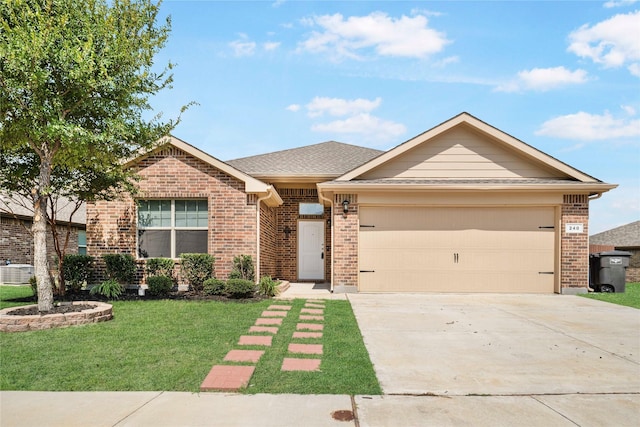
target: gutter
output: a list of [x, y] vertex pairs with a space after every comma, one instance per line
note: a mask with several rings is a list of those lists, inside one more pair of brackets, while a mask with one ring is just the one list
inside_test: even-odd
[[334, 215], [334, 205], [332, 200], [328, 198], [324, 197], [320, 187], [317, 184], [318, 190], [318, 196], [321, 201], [326, 201], [330, 203], [331, 209], [330, 217], [331, 219], [331, 224], [330, 228], [331, 236], [331, 261], [330, 266], [331, 270], [330, 279], [330, 293], [334, 293], [334, 258], [333, 254], [334, 246], [334, 223], [333, 219]]

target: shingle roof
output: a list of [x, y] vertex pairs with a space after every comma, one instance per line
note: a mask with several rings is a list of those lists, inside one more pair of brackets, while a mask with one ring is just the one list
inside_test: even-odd
[[365, 163], [383, 153], [379, 150], [331, 141], [317, 144], [259, 155], [231, 160], [226, 163], [250, 175], [260, 177], [297, 176], [318, 176], [337, 177]]
[[[0, 214], [11, 217], [14, 216], [25, 218], [33, 218], [33, 211], [30, 201], [16, 194], [11, 195], [0, 195]], [[57, 220], [63, 223], [67, 223], [71, 219], [72, 223], [82, 225], [86, 224], [86, 207], [83, 202], [77, 212], [73, 212], [75, 208], [75, 202], [65, 197], [59, 197], [57, 203], [56, 216]]]
[[640, 221], [636, 221], [631, 223], [609, 230], [590, 236], [590, 244], [599, 245], [613, 245], [617, 247], [640, 247]]

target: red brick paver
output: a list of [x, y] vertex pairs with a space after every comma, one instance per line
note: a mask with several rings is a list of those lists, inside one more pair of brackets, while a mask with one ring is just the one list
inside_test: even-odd
[[250, 362], [257, 363], [261, 357], [265, 352], [261, 350], [232, 350], [227, 353], [223, 361], [240, 362]]
[[255, 323], [256, 326], [267, 325], [281, 325], [283, 319], [279, 318], [258, 318]]
[[272, 336], [254, 336], [244, 335], [240, 337], [238, 344], [241, 345], [250, 345], [271, 346], [272, 344]]
[[255, 366], [241, 366], [219, 365], [215, 365], [201, 384], [200, 389], [202, 391], [222, 390], [229, 391], [236, 391], [247, 385], [255, 369]]
[[316, 309], [306, 308], [302, 308], [301, 311], [301, 313], [312, 314], [322, 315], [324, 311], [322, 310], [324, 309]]
[[286, 317], [287, 313], [286, 311], [263, 311], [261, 315], [263, 317]]
[[292, 306], [286, 305], [271, 305], [266, 309], [271, 310], [285, 310], [287, 311], [291, 310]]
[[304, 329], [318, 331], [322, 331], [323, 329], [323, 324], [300, 323], [298, 323], [296, 327], [296, 330], [302, 330]]
[[320, 367], [321, 361], [320, 359], [308, 359], [288, 358], [284, 358], [281, 370], [284, 371], [318, 371]]
[[277, 333], [279, 328], [274, 326], [251, 326], [249, 330], [250, 334], [252, 332], [265, 332], [275, 334]]
[[305, 306], [307, 308], [319, 308], [324, 309], [325, 307], [325, 306], [320, 304], [314, 303], [306, 303]]
[[301, 332], [297, 331], [293, 333], [293, 338], [322, 338], [323, 334], [322, 332]]
[[322, 344], [289, 344], [288, 351], [292, 353], [305, 354], [323, 354], [323, 348]]
[[312, 315], [300, 315], [299, 318], [301, 320], [309, 320], [324, 321], [324, 316]]

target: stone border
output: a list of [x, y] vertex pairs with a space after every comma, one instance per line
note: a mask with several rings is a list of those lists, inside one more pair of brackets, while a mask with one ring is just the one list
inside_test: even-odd
[[95, 308], [72, 313], [39, 315], [15, 315], [7, 314], [14, 310], [35, 306], [36, 305], [11, 307], [0, 310], [0, 332], [21, 332], [57, 328], [101, 322], [111, 320], [113, 317], [111, 304], [95, 301], [76, 301], [71, 304], [78, 305], [84, 304], [95, 305]]

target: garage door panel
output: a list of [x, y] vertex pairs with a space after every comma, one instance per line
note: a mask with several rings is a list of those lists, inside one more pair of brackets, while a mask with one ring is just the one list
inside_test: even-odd
[[554, 292], [554, 269], [555, 230], [547, 227], [553, 226], [555, 213], [553, 207], [491, 208], [365, 207], [360, 210], [360, 225], [367, 224], [359, 232], [359, 267], [364, 273], [360, 274], [360, 290], [376, 292], [421, 291], [447, 292]]

